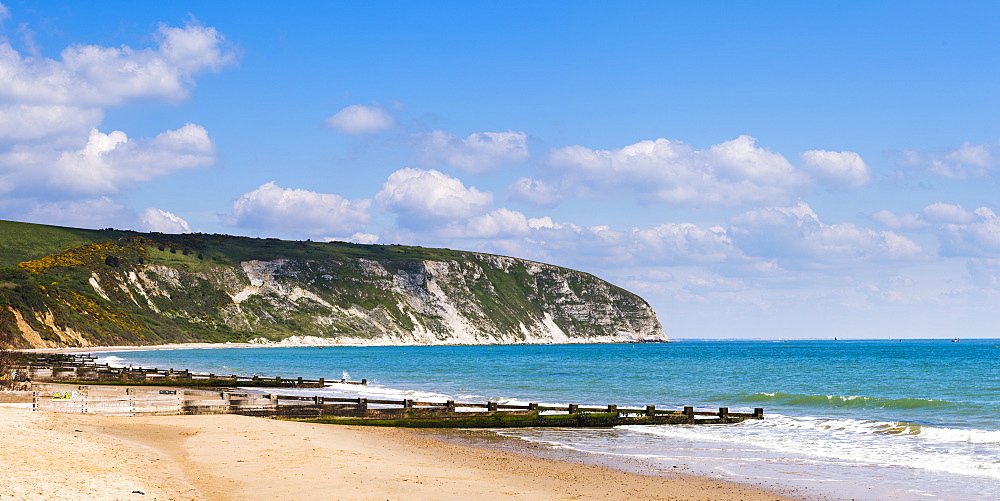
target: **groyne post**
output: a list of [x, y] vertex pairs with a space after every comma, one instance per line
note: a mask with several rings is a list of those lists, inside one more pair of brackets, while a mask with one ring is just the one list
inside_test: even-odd
[[568, 413], [571, 414], [577, 414], [578, 412], [578, 404], [569, 404], [568, 409]]
[[446, 403], [446, 410], [449, 412], [455, 412], [456, 407], [455, 405], [455, 401], [453, 400], [448, 400]]
[[646, 408], [645, 415], [648, 416], [655, 416], [655, 406], [653, 405], [647, 405]]
[[755, 419], [764, 419], [764, 409], [762, 408], [754, 408], [753, 417]]
[[490, 412], [495, 412], [498, 410], [498, 406], [497, 402], [489, 401], [491, 402], [487, 402], [487, 411]]
[[718, 415], [720, 420], [724, 420], [728, 419], [729, 409], [728, 407], [720, 407], [719, 410]]
[[366, 412], [368, 409], [368, 399], [364, 398], [358, 398], [357, 410], [360, 412]]

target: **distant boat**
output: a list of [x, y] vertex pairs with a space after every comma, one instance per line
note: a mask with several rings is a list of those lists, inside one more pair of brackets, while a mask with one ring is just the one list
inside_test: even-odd
[[959, 342], [961, 341], [957, 338], [954, 338], [950, 341], [953, 342]]

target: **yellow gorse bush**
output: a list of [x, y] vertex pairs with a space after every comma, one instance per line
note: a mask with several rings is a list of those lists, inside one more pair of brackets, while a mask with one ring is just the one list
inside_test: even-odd
[[146, 258], [146, 239], [137, 238], [124, 242], [103, 242], [89, 244], [68, 249], [59, 253], [50, 255], [36, 260], [21, 262], [18, 266], [33, 274], [42, 273], [52, 268], [59, 267], [77, 267], [81, 266], [92, 267], [100, 265], [110, 256], [124, 260], [130, 255], [140, 258]]

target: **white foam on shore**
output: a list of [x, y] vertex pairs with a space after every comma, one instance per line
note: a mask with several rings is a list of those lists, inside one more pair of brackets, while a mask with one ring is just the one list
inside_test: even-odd
[[112, 367], [126, 367], [129, 363], [123, 358], [119, 357], [115, 355], [107, 355], [103, 356], [98, 356], [94, 363], [101, 364], [106, 364]]
[[846, 461], [875, 466], [896, 466], [931, 471], [1000, 479], [1000, 448], [997, 441], [1000, 432], [981, 430], [963, 430], [923, 426], [894, 422], [771, 415], [764, 421], [751, 421], [724, 427], [696, 426], [636, 426], [624, 427], [632, 431], [670, 438], [725, 443], [737, 446], [753, 446], [772, 451], [824, 461]]

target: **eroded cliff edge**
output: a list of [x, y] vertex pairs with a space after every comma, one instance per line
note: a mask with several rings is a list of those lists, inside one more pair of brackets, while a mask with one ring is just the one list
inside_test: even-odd
[[281, 341], [305, 344], [482, 344], [664, 341], [666, 337], [652, 308], [640, 297], [586, 273], [527, 260], [487, 254], [418, 247], [282, 241], [218, 235], [164, 235], [115, 230], [84, 230], [0, 221], [0, 284], [0, 334], [16, 347], [36, 347], [153, 344], [192, 341]]

